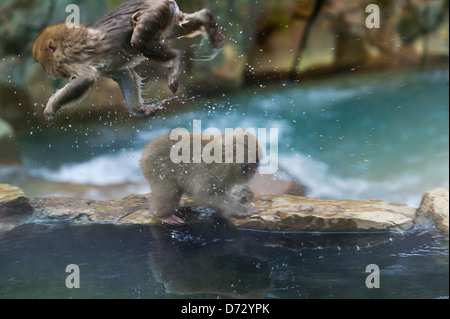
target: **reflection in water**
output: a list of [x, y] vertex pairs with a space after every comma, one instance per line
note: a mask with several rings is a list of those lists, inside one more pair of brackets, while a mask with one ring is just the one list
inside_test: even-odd
[[[177, 228], [137, 226], [121, 227], [109, 225], [83, 226], [71, 226], [67, 224], [27, 224], [10, 231], [0, 233], [0, 298], [256, 298], [440, 298], [449, 296], [448, 235], [432, 230], [418, 230], [403, 234], [385, 233], [363, 234], [272, 233], [230, 229], [221, 219]], [[381, 270], [381, 289], [366, 289], [365, 282], [367, 275], [364, 270], [368, 264], [377, 264]], [[68, 275], [65, 271], [68, 264], [77, 264], [80, 268], [80, 289], [66, 289], [65, 280]]]
[[[240, 245], [240, 242], [233, 239], [208, 238], [212, 224], [197, 224], [195, 231], [169, 230], [159, 227], [152, 228], [152, 233], [155, 239], [150, 257], [150, 264], [154, 277], [166, 287], [169, 293], [184, 295], [201, 295], [205, 294], [213, 296], [240, 298], [264, 298], [271, 284], [270, 279], [270, 269], [268, 264], [256, 256], [251, 256], [251, 251], [246, 251], [245, 247]], [[219, 235], [216, 228], [214, 236]]]

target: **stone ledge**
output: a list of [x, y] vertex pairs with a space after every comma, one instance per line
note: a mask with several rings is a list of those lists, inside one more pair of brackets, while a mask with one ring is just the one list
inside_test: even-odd
[[0, 230], [13, 228], [15, 224], [19, 223], [21, 221], [25, 218], [31, 216], [33, 209], [31, 205], [29, 200], [21, 189], [5, 184], [0, 184]]
[[307, 231], [336, 232], [399, 231], [409, 230], [413, 227], [416, 210], [405, 205], [376, 200], [329, 200], [284, 195], [280, 196], [266, 196], [258, 198], [254, 207], [263, 211], [262, 213], [245, 219], [232, 219], [230, 220], [236, 227], [275, 231]]
[[[347, 201], [325, 200], [286, 195], [266, 196], [257, 198], [253, 204], [253, 208], [261, 210], [261, 213], [247, 218], [229, 218], [227, 221], [239, 228], [272, 231], [302, 231], [335, 232], [382, 231], [403, 231], [413, 228], [416, 210], [405, 205], [390, 203], [382, 201]], [[151, 196], [145, 195], [131, 195], [121, 200], [105, 201], [94, 201], [69, 198], [50, 198], [34, 199], [30, 202], [36, 210], [34, 216], [40, 219], [69, 220], [75, 223], [105, 223], [121, 225], [126, 224], [157, 224], [157, 221], [148, 216], [147, 210]], [[182, 204], [191, 223], [198, 220], [205, 209], [197, 206], [188, 199], [184, 199]]]
[[[326, 200], [288, 195], [260, 196], [251, 203], [252, 208], [261, 210], [261, 213], [243, 219], [233, 218], [227, 219], [230, 224], [238, 228], [268, 231], [346, 232], [357, 232], [406, 231], [411, 229], [417, 224], [422, 224], [424, 219], [433, 219], [439, 229], [448, 232], [448, 193], [441, 190], [438, 196], [440, 205], [430, 204], [430, 200], [437, 196], [425, 194], [423, 204], [419, 211], [404, 204], [399, 204], [378, 200]], [[52, 220], [64, 220], [79, 224], [151, 225], [159, 223], [149, 216], [147, 210], [152, 195], [131, 195], [120, 200], [98, 201], [63, 197], [35, 198], [30, 201], [21, 208], [17, 205], [15, 213], [19, 216], [30, 216], [30, 206], [35, 210], [31, 219]], [[184, 213], [188, 223], [196, 223], [212, 218], [212, 210], [198, 206], [191, 200], [183, 197], [182, 204]], [[0, 231], [3, 219], [0, 214]], [[0, 198], [7, 198], [0, 191]], [[0, 213], [2, 210], [2, 203], [0, 199]], [[22, 208], [28, 213], [23, 215]], [[433, 210], [440, 213], [431, 213]]]
[[420, 207], [417, 213], [417, 217], [419, 221], [424, 219], [433, 221], [437, 228], [445, 232], [449, 232], [449, 188], [439, 188], [425, 193], [423, 196]]

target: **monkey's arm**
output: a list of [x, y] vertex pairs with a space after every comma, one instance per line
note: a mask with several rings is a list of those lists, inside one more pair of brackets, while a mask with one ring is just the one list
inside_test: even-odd
[[161, 108], [157, 106], [145, 106], [142, 98], [141, 85], [141, 78], [134, 70], [130, 69], [125, 69], [123, 70], [116, 71], [109, 73], [113, 80], [117, 82], [124, 96], [129, 113], [135, 116], [154, 116]]
[[54, 118], [56, 113], [63, 107], [81, 100], [83, 96], [93, 84], [97, 78], [97, 71], [94, 69], [80, 73], [84, 75], [80, 76], [76, 75], [72, 77], [71, 81], [64, 87], [56, 92], [49, 100], [45, 109], [44, 112], [45, 117], [50, 126], [54, 126]]

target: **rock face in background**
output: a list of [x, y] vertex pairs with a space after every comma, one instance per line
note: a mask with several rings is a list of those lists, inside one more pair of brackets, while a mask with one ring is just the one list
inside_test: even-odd
[[[406, 231], [411, 229], [425, 218], [433, 220], [440, 229], [448, 232], [448, 189], [438, 189], [424, 195], [422, 206], [418, 211], [406, 205], [374, 200], [326, 200], [287, 195], [262, 196], [257, 198], [250, 204], [253, 209], [258, 209], [262, 212], [244, 219], [228, 218], [228, 222], [237, 228], [270, 231], [348, 232]], [[10, 228], [15, 222], [6, 218], [17, 217], [15, 223], [22, 221], [24, 216], [29, 216], [33, 206], [34, 211], [33, 218], [48, 220], [63, 220], [72, 222], [76, 224], [97, 224], [95, 223], [122, 225], [133, 224], [145, 225], [159, 224], [149, 216], [147, 211], [151, 195], [132, 195], [120, 200], [98, 201], [69, 198], [39, 198], [29, 201], [19, 189], [8, 185], [0, 185], [0, 230]], [[182, 211], [185, 215], [188, 223], [199, 223], [212, 217], [212, 210], [200, 207], [186, 197], [182, 199]]]
[[441, 231], [449, 232], [449, 188], [439, 188], [431, 191], [427, 192], [423, 195], [422, 201], [418, 211], [418, 219], [425, 219], [433, 221], [438, 229], [443, 230]]
[[15, 164], [20, 163], [20, 157], [19, 146], [17, 141], [12, 127], [5, 121], [0, 118], [0, 164]]

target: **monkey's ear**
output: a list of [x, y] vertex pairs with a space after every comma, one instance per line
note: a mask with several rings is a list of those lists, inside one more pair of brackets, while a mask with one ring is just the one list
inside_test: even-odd
[[47, 48], [51, 53], [55, 53], [56, 49], [57, 49], [57, 45], [56, 44], [53, 40], [49, 40], [47, 44]]

